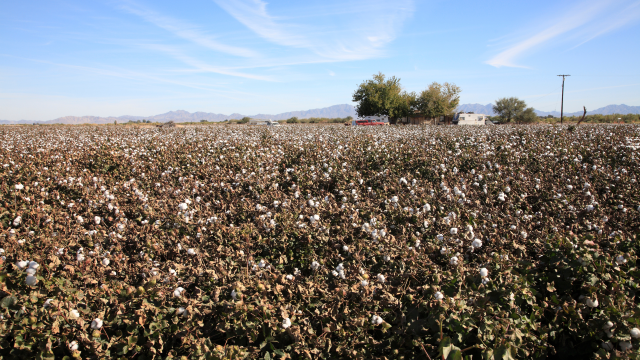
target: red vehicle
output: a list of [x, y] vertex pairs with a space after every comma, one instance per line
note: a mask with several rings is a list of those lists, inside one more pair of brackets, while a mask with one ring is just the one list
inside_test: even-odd
[[382, 125], [386, 125], [387, 123], [381, 121], [368, 119], [365, 119], [361, 120], [352, 120], [350, 124], [346, 124], [346, 125], [359, 126], [369, 126]]

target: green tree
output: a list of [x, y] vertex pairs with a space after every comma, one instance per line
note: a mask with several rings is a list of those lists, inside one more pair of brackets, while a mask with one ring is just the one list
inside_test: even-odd
[[526, 110], [526, 103], [522, 100], [515, 97], [511, 97], [509, 98], [504, 98], [498, 99], [493, 107], [493, 111], [506, 121], [504, 122], [509, 122], [513, 119], [517, 117]]
[[453, 114], [459, 103], [459, 96], [461, 89], [454, 84], [447, 83], [441, 84], [434, 82], [428, 86], [429, 87], [418, 95], [415, 101], [414, 107], [421, 115], [428, 119], [439, 118], [440, 116], [451, 115]]
[[251, 119], [250, 117], [243, 117], [242, 119], [237, 122], [240, 124], [244, 124], [248, 123]]
[[516, 122], [521, 123], [533, 123], [537, 122], [538, 118], [537, 114], [535, 112], [534, 108], [530, 107], [519, 113], [515, 118]]
[[295, 124], [300, 122], [298, 118], [296, 117], [292, 117], [288, 119], [287, 118], [286, 123], [291, 124]]
[[400, 83], [400, 79], [393, 76], [387, 79], [384, 74], [378, 73], [370, 80], [361, 83], [353, 95], [353, 101], [357, 103], [356, 108], [356, 112], [359, 117], [372, 116], [388, 116], [393, 124], [398, 118], [410, 115], [415, 94], [410, 94], [403, 91]]

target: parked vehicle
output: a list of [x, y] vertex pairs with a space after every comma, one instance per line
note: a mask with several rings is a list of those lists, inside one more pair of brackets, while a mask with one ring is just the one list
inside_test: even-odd
[[280, 126], [280, 124], [276, 121], [274, 121], [270, 119], [266, 120], [263, 120], [251, 119], [248, 124], [250, 125], [254, 125], [273, 126]]
[[488, 120], [487, 116], [483, 114], [476, 114], [472, 112], [465, 113], [463, 112], [458, 112], [454, 117], [452, 123], [456, 125], [486, 125], [485, 121]]
[[[383, 125], [387, 125], [389, 124], [378, 120], [368, 119], [360, 119], [358, 120], [352, 120], [350, 124], [352, 126], [370, 126]], [[349, 125], [349, 123], [348, 123], [344, 125]]]

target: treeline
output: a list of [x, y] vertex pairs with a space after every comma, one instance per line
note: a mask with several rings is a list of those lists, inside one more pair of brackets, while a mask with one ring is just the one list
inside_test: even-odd
[[[586, 115], [585, 120], [581, 123], [640, 123], [640, 114], [612, 114], [608, 115], [596, 114]], [[540, 122], [555, 124], [553, 123], [560, 123], [560, 117], [550, 117], [548, 116], [539, 118]], [[570, 122], [577, 122], [583, 117], [579, 116], [571, 115], [573, 116], [565, 116], [563, 121]]]
[[348, 116], [344, 118], [336, 117], [338, 118], [326, 118], [322, 117], [320, 118], [314, 117], [303, 119], [299, 119], [295, 117], [290, 118], [285, 121], [287, 124], [306, 123], [343, 123], [350, 122], [354, 119], [352, 116]]

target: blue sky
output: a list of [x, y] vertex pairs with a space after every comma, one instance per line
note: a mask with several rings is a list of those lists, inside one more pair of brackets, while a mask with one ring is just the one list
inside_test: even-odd
[[503, 96], [518, 96], [540, 111], [559, 111], [561, 79], [556, 74], [572, 74], [566, 81], [565, 112], [614, 104], [640, 105], [640, 1], [616, 0], [582, 1], [420, 1], [404, 0], [280, 1], [244, 0], [175, 1], [111, 0], [102, 1], [50, 0], [46, 1], [4, 2], [0, 7], [0, 120], [47, 120], [67, 115], [82, 116], [153, 115], [175, 110], [252, 114], [312, 109], [351, 102], [351, 96], [358, 84], [378, 72], [399, 77], [407, 91], [421, 91], [434, 81], [455, 83], [462, 88], [461, 103], [489, 103]]

